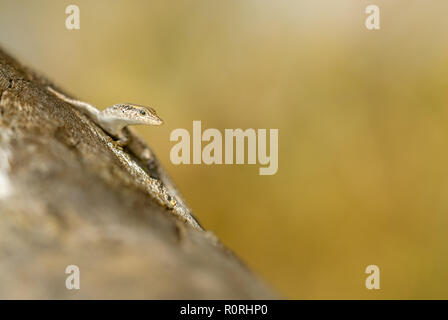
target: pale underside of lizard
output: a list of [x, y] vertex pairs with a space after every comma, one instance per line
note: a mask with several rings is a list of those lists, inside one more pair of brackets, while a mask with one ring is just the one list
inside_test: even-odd
[[[62, 100], [77, 108], [91, 119], [107, 133], [118, 139], [115, 143], [119, 146], [126, 146], [138, 159], [145, 166], [145, 170], [141, 171], [138, 164], [127, 156], [122, 150], [114, 149], [115, 153], [122, 161], [133, 175], [140, 177], [141, 175], [145, 176], [143, 180], [147, 184], [152, 184], [149, 188], [149, 193], [162, 203], [174, 211], [179, 216], [188, 223], [199, 230], [203, 229], [192, 214], [190, 209], [186, 206], [182, 198], [173, 183], [159, 163], [153, 152], [128, 126], [135, 125], [159, 125], [163, 124], [163, 120], [159, 117], [153, 108], [129, 103], [116, 104], [101, 111], [91, 104], [68, 97], [62, 93], [48, 86], [47, 89]], [[147, 178], [147, 172], [151, 172]]]

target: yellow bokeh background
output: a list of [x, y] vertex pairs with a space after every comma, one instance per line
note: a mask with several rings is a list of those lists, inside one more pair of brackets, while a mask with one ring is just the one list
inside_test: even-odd
[[[305, 299], [448, 298], [448, 218], [448, 36], [447, 1], [325, 0], [246, 0], [146, 1], [104, 0], [98, 1], [0, 0], [0, 45], [27, 65], [40, 71], [76, 97], [102, 107], [126, 101], [153, 106], [165, 121], [163, 127], [139, 127], [138, 131], [153, 148], [203, 225], [211, 230], [265, 281], [286, 298]], [[279, 128], [279, 171], [273, 176], [258, 176], [258, 165], [172, 165], [169, 158], [171, 131], [177, 128], [192, 130], [192, 120], [202, 120], [202, 128], [256, 128]], [[77, 3], [81, 13], [81, 29], [72, 31], [65, 29], [65, 7]], [[369, 31], [364, 25], [368, 4], [377, 4], [381, 10], [381, 30]], [[373, 263], [381, 269], [381, 290], [365, 289], [365, 268]]]

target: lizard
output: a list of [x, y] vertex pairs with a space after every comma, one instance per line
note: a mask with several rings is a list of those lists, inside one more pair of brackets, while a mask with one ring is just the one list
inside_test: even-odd
[[100, 127], [109, 134], [118, 139], [116, 143], [120, 148], [126, 146], [136, 155], [139, 160], [143, 162], [146, 166], [147, 171], [155, 173], [157, 177], [155, 179], [161, 182], [167, 190], [175, 196], [176, 200], [168, 195], [166, 200], [173, 206], [180, 206], [180, 215], [194, 227], [200, 230], [204, 230], [185, 204], [171, 180], [159, 164], [153, 152], [128, 126], [135, 125], [162, 125], [163, 121], [157, 114], [153, 108], [131, 103], [122, 103], [113, 105], [101, 111], [97, 108], [89, 103], [71, 98], [47, 85], [47, 90], [60, 99], [75, 107], [90, 118]]
[[122, 103], [113, 105], [101, 111], [89, 103], [70, 98], [63, 94], [48, 86], [47, 89], [59, 98], [76, 107], [90, 118], [105, 131], [114, 137], [118, 138], [117, 143], [120, 146], [124, 146], [129, 143], [129, 139], [123, 131], [124, 128], [130, 125], [162, 125], [163, 121], [157, 114], [153, 108], [130, 103]]

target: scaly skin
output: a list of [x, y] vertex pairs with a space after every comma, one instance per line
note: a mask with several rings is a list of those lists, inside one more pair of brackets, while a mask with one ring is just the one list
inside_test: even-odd
[[121, 146], [128, 144], [128, 139], [123, 132], [124, 128], [130, 125], [159, 125], [163, 124], [163, 120], [159, 117], [153, 108], [129, 103], [116, 104], [101, 111], [91, 104], [70, 98], [48, 86], [47, 89], [61, 99], [76, 107], [88, 116], [98, 125], [108, 133], [118, 139], [117, 143]]

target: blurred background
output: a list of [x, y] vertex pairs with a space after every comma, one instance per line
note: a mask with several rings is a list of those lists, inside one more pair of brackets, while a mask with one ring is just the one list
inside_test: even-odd
[[[266, 282], [286, 298], [303, 299], [448, 298], [448, 164], [448, 36], [447, 1], [325, 0], [248, 0], [144, 1], [104, 0], [98, 1], [0, 0], [0, 46], [29, 66], [40, 71], [74, 96], [102, 107], [126, 101], [153, 106], [165, 121], [163, 127], [141, 127], [137, 130], [153, 148], [204, 227], [211, 230]], [[268, 128], [279, 128], [279, 171], [273, 176], [258, 176], [259, 165], [172, 165], [168, 156], [173, 143], [169, 141], [170, 132], [178, 127], [192, 131], [192, 120], [202, 120], [202, 128]], [[374, 3], [381, 8], [381, 30], [369, 32], [364, 25], [366, 7]], [[371, 264], [378, 265], [381, 271], [381, 290], [366, 290], [364, 269]], [[65, 8], [71, 4], [80, 6], [81, 30], [67, 30]]]

